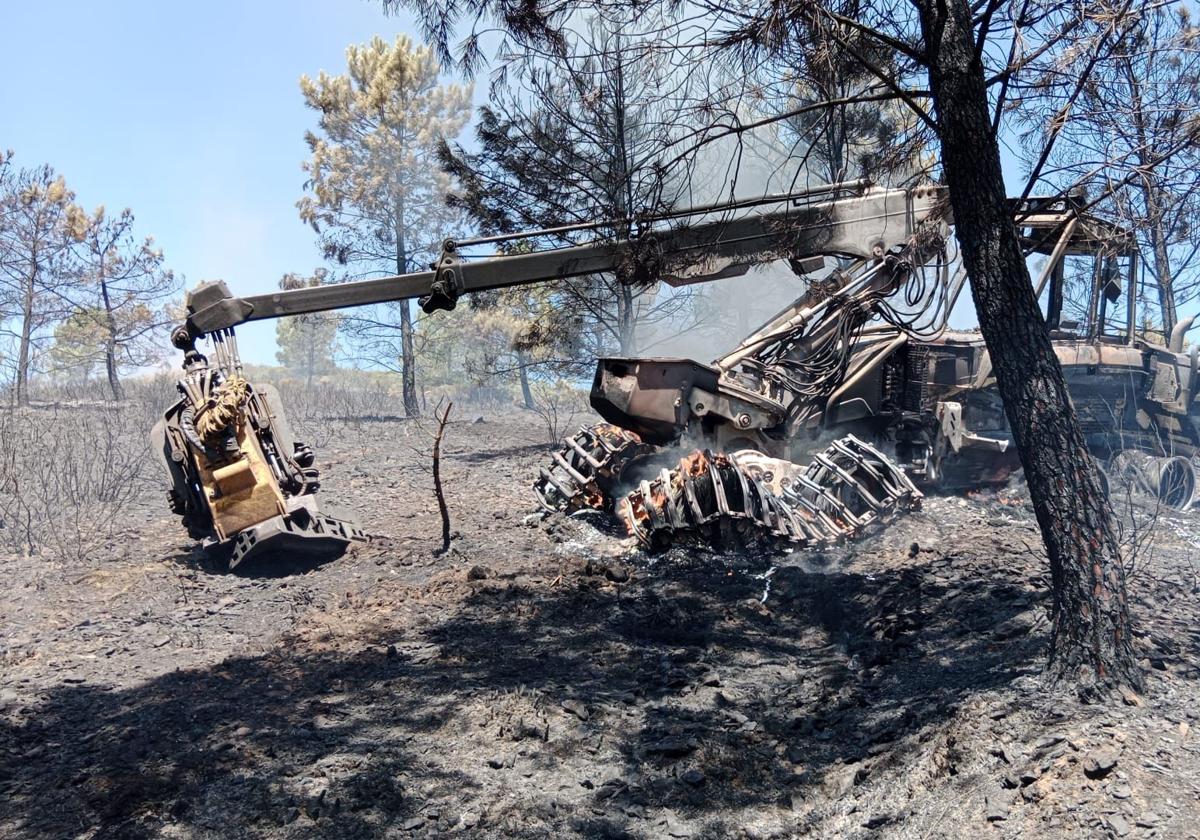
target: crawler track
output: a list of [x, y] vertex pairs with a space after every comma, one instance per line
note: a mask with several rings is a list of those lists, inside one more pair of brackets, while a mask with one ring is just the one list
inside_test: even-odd
[[682, 458], [676, 469], [664, 470], [652, 481], [644, 481], [617, 504], [617, 512], [632, 535], [649, 548], [659, 548], [678, 541], [700, 541], [718, 544], [752, 541], [780, 542], [805, 547], [833, 544], [857, 536], [898, 513], [919, 507], [922, 496], [903, 471], [872, 446], [850, 435], [834, 442], [805, 466], [769, 457], [749, 449], [728, 455], [698, 450]]
[[608, 424], [584, 429], [566, 440], [533, 487], [544, 508], [569, 512], [585, 508], [613, 511], [624, 523], [628, 531], [647, 547], [656, 550], [678, 541], [716, 543], [774, 542], [805, 547], [832, 544], [858, 535], [894, 515], [920, 506], [922, 495], [900, 468], [875, 448], [851, 435], [833, 442], [806, 465], [772, 458], [752, 449], [729, 454], [697, 449], [624, 495], [617, 497], [622, 469], [634, 459], [655, 451], [634, 434]]
[[553, 454], [550, 466], [542, 469], [533, 489], [544, 509], [570, 512], [586, 508], [611, 511], [622, 469], [634, 458], [655, 451], [656, 447], [642, 441], [637, 434], [609, 424], [600, 424], [581, 430], [571, 437], [564, 439], [563, 446]]

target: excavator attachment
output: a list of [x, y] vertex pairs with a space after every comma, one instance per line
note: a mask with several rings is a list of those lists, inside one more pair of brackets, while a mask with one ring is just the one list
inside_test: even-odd
[[[686, 284], [742, 275], [752, 266], [786, 259], [799, 271], [818, 270], [827, 254], [874, 262], [886, 255], [891, 243], [909, 240], [946, 210], [944, 191], [935, 187], [900, 190], [878, 189], [860, 181], [825, 185], [797, 192], [681, 209], [653, 217], [580, 223], [547, 230], [447, 241], [428, 271], [242, 297], [234, 296], [223, 282], [203, 283], [188, 294], [186, 319], [172, 340], [185, 354], [180, 401], [167, 411], [155, 434], [172, 480], [171, 504], [193, 537], [229, 551], [234, 566], [260, 554], [334, 553], [363, 534], [350, 520], [318, 507], [311, 451], [293, 442], [277, 398], [265, 387], [244, 381], [232, 328], [246, 322], [417, 298], [425, 311], [453, 309], [460, 295], [613, 272], [626, 282]], [[762, 428], [782, 420], [783, 405], [759, 388], [720, 383], [722, 371], [686, 360], [646, 364], [627, 402], [616, 393], [632, 373], [627, 361], [605, 360], [592, 401], [614, 425], [570, 441], [538, 479], [537, 493], [545, 506], [572, 510], [606, 505], [621, 480], [625, 464], [674, 437], [693, 414], [740, 428]], [[471, 248], [502, 243], [529, 245], [473, 258]], [[578, 241], [578, 236], [608, 228], [627, 230], [623, 237]], [[194, 349], [197, 340], [212, 340], [214, 364]], [[560, 242], [560, 247], [533, 246], [543, 241]]]
[[339, 555], [353, 541], [366, 539], [362, 531], [350, 518], [318, 505], [319, 475], [311, 448], [293, 439], [277, 393], [269, 385], [253, 385], [244, 378], [232, 329], [212, 334], [214, 364], [199, 352], [185, 329], [176, 332], [176, 342], [185, 350], [184, 377], [177, 383], [181, 399], [168, 409], [151, 434], [173, 484], [168, 494], [170, 509], [181, 518], [190, 535], [215, 552], [227, 555], [230, 569], [267, 555], [280, 559], [317, 559]]

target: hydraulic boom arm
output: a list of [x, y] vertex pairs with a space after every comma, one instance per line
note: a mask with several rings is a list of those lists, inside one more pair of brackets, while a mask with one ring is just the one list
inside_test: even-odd
[[[429, 271], [244, 297], [234, 297], [223, 282], [202, 284], [188, 295], [186, 329], [191, 339], [245, 322], [415, 298], [427, 312], [454, 308], [460, 294], [624, 270], [632, 282], [662, 280], [675, 285], [702, 282], [745, 272], [751, 265], [781, 259], [801, 260], [818, 254], [870, 259], [911, 237], [919, 223], [933, 214], [944, 201], [942, 189], [933, 186], [914, 190], [871, 190], [858, 183], [823, 187], [803, 193], [772, 197], [755, 203], [785, 205], [768, 211], [756, 210], [740, 217], [681, 224], [677, 219], [732, 212], [750, 203], [717, 205], [680, 211], [651, 221], [642, 233], [630, 238], [470, 260], [461, 257], [463, 247], [489, 242], [538, 239], [571, 229], [566, 228], [460, 242], [446, 240], [441, 255]], [[839, 195], [848, 190], [857, 193], [849, 197]]]

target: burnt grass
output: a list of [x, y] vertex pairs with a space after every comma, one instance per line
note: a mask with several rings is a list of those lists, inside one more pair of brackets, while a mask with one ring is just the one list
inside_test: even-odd
[[1041, 677], [1048, 636], [1048, 578], [1033, 517], [1020, 487], [926, 500], [925, 509], [856, 544], [821, 553], [682, 549], [647, 557], [596, 515], [536, 517], [528, 484], [549, 451], [537, 421], [520, 414], [487, 415], [450, 424], [442, 462], [456, 539], [450, 554], [437, 556], [441, 530], [428, 467], [429, 425], [398, 420], [316, 426], [325, 496], [354, 510], [374, 539], [329, 563], [304, 567], [279, 563], [233, 575], [195, 550], [159, 501], [164, 486], [152, 473], [122, 539], [85, 564], [7, 556], [0, 602], [0, 836], [13, 838], [288, 837], [825, 837], [1195, 837], [1200, 830], [1200, 690], [1196, 513], [1160, 517], [1129, 586], [1146, 684], [1145, 692], [1087, 702]]

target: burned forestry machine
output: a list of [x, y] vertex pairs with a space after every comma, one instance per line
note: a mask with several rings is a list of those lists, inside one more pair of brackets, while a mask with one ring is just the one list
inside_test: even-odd
[[[878, 266], [852, 290], [863, 298], [890, 294], [902, 275], [904, 261], [942, 238], [936, 231], [921, 239], [917, 231], [944, 203], [935, 187], [918, 191], [870, 189], [866, 183], [828, 185], [799, 193], [687, 209], [636, 222], [636, 235], [561, 247], [537, 247], [571, 233], [615, 227], [612, 221], [447, 243], [429, 271], [342, 284], [236, 298], [222, 281], [201, 284], [187, 295], [187, 320], [173, 332], [172, 342], [184, 355], [180, 397], [155, 427], [153, 437], [171, 478], [170, 505], [193, 538], [227, 553], [232, 567], [258, 556], [337, 553], [364, 534], [350, 519], [316, 500], [319, 478], [311, 448], [293, 439], [278, 395], [271, 386], [247, 382], [238, 354], [234, 327], [247, 322], [415, 298], [426, 312], [453, 309], [462, 294], [619, 271], [639, 283], [694, 283], [745, 273], [751, 265], [788, 259], [799, 273], [824, 261], [807, 260], [814, 255], [847, 254]], [[712, 515], [717, 518], [732, 504], [783, 513], [772, 529], [801, 535], [805, 531], [767, 498], [770, 486], [811, 488], [821, 499], [803, 501], [827, 535], [863, 525], [898, 503], [890, 496], [897, 487], [905, 498], [920, 498], [902, 474], [865, 442], [847, 442], [845, 451], [815, 468], [813, 475], [763, 474], [770, 466], [764, 459], [753, 487], [734, 498], [729, 493]], [[567, 466], [575, 488], [597, 507], [612, 509], [611, 484], [598, 485], [593, 479], [625, 465], [617, 458], [588, 457], [588, 475]], [[464, 255], [472, 247], [505, 243], [510, 253], [473, 259]], [[539, 483], [538, 494], [546, 504], [560, 505], [565, 487]], [[873, 483], [855, 489], [859, 461]], [[614, 437], [622, 447], [637, 436], [614, 428]], [[729, 460], [721, 457], [702, 459], [719, 472]], [[585, 433], [606, 442], [606, 426]], [[206, 338], [211, 348], [206, 355], [196, 345]], [[847, 499], [863, 508], [856, 517]], [[645, 536], [634, 519], [630, 529]], [[637, 444], [642, 455], [653, 447]]]
[[[721, 501], [693, 501], [695, 479], [690, 458], [646, 481], [643, 447], [695, 440], [759, 475], [790, 477], [827, 436], [850, 433], [892, 453], [907, 479], [921, 489], [962, 489], [1005, 482], [1020, 465], [981, 333], [947, 329], [949, 315], [966, 283], [951, 238], [937, 248], [929, 222], [952, 223], [945, 213], [922, 215], [920, 192], [911, 205], [913, 228], [865, 253], [831, 247], [841, 264], [823, 277], [810, 275], [808, 292], [711, 365], [676, 359], [606, 359], [600, 361], [591, 393], [592, 406], [614, 427], [581, 433], [562, 450], [540, 481], [548, 502], [565, 510], [594, 505], [612, 488], [637, 487], [615, 505], [645, 543], [693, 535], [697, 522], [725, 518], [711, 513]], [[1091, 452], [1105, 476], [1146, 491], [1165, 507], [1184, 510], [1195, 502], [1195, 460], [1198, 453], [1198, 348], [1183, 349], [1193, 318], [1182, 320], [1166, 337], [1138, 325], [1139, 254], [1134, 234], [1091, 214], [1074, 198], [1052, 197], [1012, 204], [1027, 257], [1042, 258], [1036, 291]], [[814, 457], [812, 470], [841, 449], [837, 443]]]
[[[203, 283], [187, 296], [187, 321], [173, 332], [173, 344], [184, 353], [180, 395], [153, 433], [172, 480], [170, 503], [193, 538], [228, 552], [233, 567], [255, 556], [335, 553], [364, 535], [351, 519], [318, 502], [313, 450], [292, 438], [278, 395], [271, 387], [244, 379], [233, 328], [245, 322], [416, 298], [425, 312], [453, 309], [463, 294], [619, 271], [637, 283], [692, 284], [745, 274], [755, 265], [784, 260], [808, 282], [806, 294], [712, 365], [681, 359], [601, 359], [590, 400], [606, 422], [567, 439], [533, 487], [544, 507], [567, 511], [594, 508], [617, 513], [640, 542], [652, 548], [682, 539], [784, 542], [802, 546], [838, 542], [921, 502], [920, 484], [944, 484], [952, 472], [990, 481], [1011, 469], [1011, 447], [979, 334], [948, 332], [945, 323], [965, 280], [954, 264], [945, 191], [937, 186], [891, 191], [856, 182], [749, 201], [708, 205], [637, 220], [634, 236], [559, 247], [538, 247], [572, 232], [614, 228], [613, 221], [445, 243], [430, 271], [238, 298], [221, 282]], [[1040, 285], [1050, 284], [1051, 325], [1071, 382], [1104, 387], [1072, 396], [1095, 410], [1083, 414], [1097, 451], [1125, 452], [1122, 469], [1157, 488], [1182, 481], [1161, 456], [1191, 454], [1197, 442], [1190, 415], [1197, 359], [1181, 355], [1182, 331], [1164, 348], [1134, 337], [1133, 292], [1128, 295], [1128, 337], [1118, 342], [1105, 330], [1119, 256], [1137, 265], [1130, 241], [1068, 206], [1030, 206], [1019, 209], [1030, 249], [1050, 255]], [[1087, 326], [1063, 319], [1063, 256], [1091, 253], [1098, 262]], [[470, 258], [469, 248], [505, 243], [508, 253]], [[212, 348], [207, 356], [196, 348], [203, 338]]]

